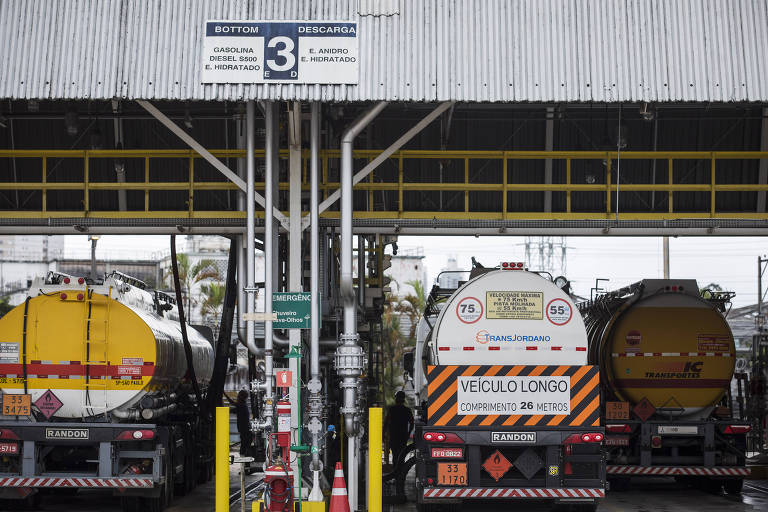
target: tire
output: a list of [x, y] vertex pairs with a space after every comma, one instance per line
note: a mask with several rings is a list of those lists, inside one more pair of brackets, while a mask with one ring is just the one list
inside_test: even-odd
[[630, 487], [631, 479], [627, 477], [617, 477], [608, 479], [609, 483], [609, 492], [618, 492], [627, 491]]
[[165, 481], [163, 495], [164, 493], [164, 507], [169, 507], [174, 498], [175, 483], [174, 482], [174, 467], [172, 454], [169, 449], [166, 453], [165, 474]]
[[701, 483], [704, 490], [709, 493], [714, 494], [720, 494], [723, 486], [723, 481], [716, 479], [704, 479]]
[[741, 477], [737, 479], [728, 479], [723, 481], [723, 486], [725, 490], [728, 494], [737, 495], [741, 494], [743, 487], [744, 481]]
[[165, 508], [165, 494], [164, 489], [158, 497], [146, 497], [142, 499], [142, 507], [141, 512], [162, 512]]
[[121, 497], [120, 501], [121, 507], [122, 512], [141, 512], [142, 508], [142, 499], [139, 497]]

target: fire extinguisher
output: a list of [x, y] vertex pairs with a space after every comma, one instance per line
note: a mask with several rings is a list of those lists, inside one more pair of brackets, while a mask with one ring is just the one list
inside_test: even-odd
[[285, 399], [282, 399], [277, 402], [277, 431], [276, 440], [279, 447], [286, 449], [290, 448], [291, 436], [291, 405], [289, 401]]

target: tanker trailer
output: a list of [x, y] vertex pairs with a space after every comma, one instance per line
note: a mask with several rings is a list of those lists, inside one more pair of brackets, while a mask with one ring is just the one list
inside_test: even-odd
[[[110, 488], [121, 497], [124, 510], [161, 510], [175, 493], [185, 493], [210, 475], [210, 449], [206, 440], [208, 426], [201, 419], [192, 389], [175, 299], [161, 292], [151, 291], [140, 281], [116, 272], [96, 283], [63, 274], [52, 273], [33, 282], [25, 301], [0, 319], [0, 388], [3, 407], [0, 422], [0, 499], [36, 498], [40, 489]], [[213, 347], [197, 330], [187, 327], [195, 378], [203, 389], [212, 375]]]
[[681, 480], [695, 479], [713, 491], [719, 491], [722, 486], [730, 493], [740, 492], [747, 469], [745, 465], [746, 436], [751, 425], [732, 417], [729, 404], [718, 407], [727, 395], [734, 369], [734, 339], [723, 314], [731, 296], [728, 292], [702, 298], [696, 280], [671, 280], [647, 279], [579, 305], [586, 324], [589, 337], [589, 362], [600, 366], [604, 404], [602, 416], [606, 430], [607, 473], [613, 488], [625, 488], [632, 476], [669, 475]]
[[[433, 323], [430, 334], [416, 347], [417, 364], [423, 364], [423, 381], [415, 382], [421, 402], [415, 430], [417, 503], [419, 510], [476, 499], [546, 499], [594, 510], [605, 489], [605, 469], [601, 446], [604, 434], [599, 417], [599, 368], [587, 364], [587, 338], [582, 318], [568, 295], [548, 279], [523, 269], [523, 263], [505, 262], [495, 269], [475, 268], [467, 281], [449, 294], [445, 289], [433, 288], [428, 301], [431, 313], [425, 314], [425, 321]], [[443, 307], [434, 307], [437, 300]]]

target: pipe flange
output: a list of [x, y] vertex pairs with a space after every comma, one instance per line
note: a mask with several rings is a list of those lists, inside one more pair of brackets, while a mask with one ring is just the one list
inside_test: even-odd
[[340, 336], [340, 341], [343, 345], [346, 342], [356, 343], [359, 341], [360, 337], [358, 333], [341, 333]]
[[307, 390], [312, 394], [318, 394], [321, 392], [322, 388], [322, 384], [320, 380], [316, 378], [312, 378], [307, 384]]
[[307, 424], [307, 430], [312, 434], [318, 434], [322, 432], [323, 428], [322, 422], [316, 418], [311, 418]]

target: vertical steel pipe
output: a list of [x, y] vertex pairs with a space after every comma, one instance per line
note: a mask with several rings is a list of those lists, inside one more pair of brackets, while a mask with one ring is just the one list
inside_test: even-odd
[[[255, 101], [248, 101], [246, 108], [246, 227], [246, 243], [245, 268], [246, 272], [245, 287], [250, 289], [246, 294], [246, 305], [245, 312], [252, 315], [255, 311], [255, 296], [253, 290], [255, 286], [255, 161], [254, 153], [255, 147], [255, 120]], [[255, 353], [257, 349], [255, 345], [255, 324], [253, 320], [246, 320], [246, 344], [249, 350]]]
[[310, 342], [310, 373], [312, 379], [319, 379], [319, 260], [319, 192], [318, 188], [320, 137], [320, 105], [317, 101], [311, 104], [310, 149], [310, 283], [311, 305]]
[[277, 146], [279, 142], [279, 135], [277, 131], [277, 106], [273, 101], [265, 102], [265, 123], [266, 127], [265, 156], [265, 233], [264, 241], [265, 267], [264, 309], [267, 316], [265, 322], [265, 338], [264, 336], [266, 385], [264, 416], [267, 423], [271, 425], [273, 397], [273, 324], [270, 318], [272, 311], [272, 297], [274, 282], [273, 264], [275, 255], [273, 210], [274, 206], [274, 179], [278, 172], [276, 168], [277, 160]]

